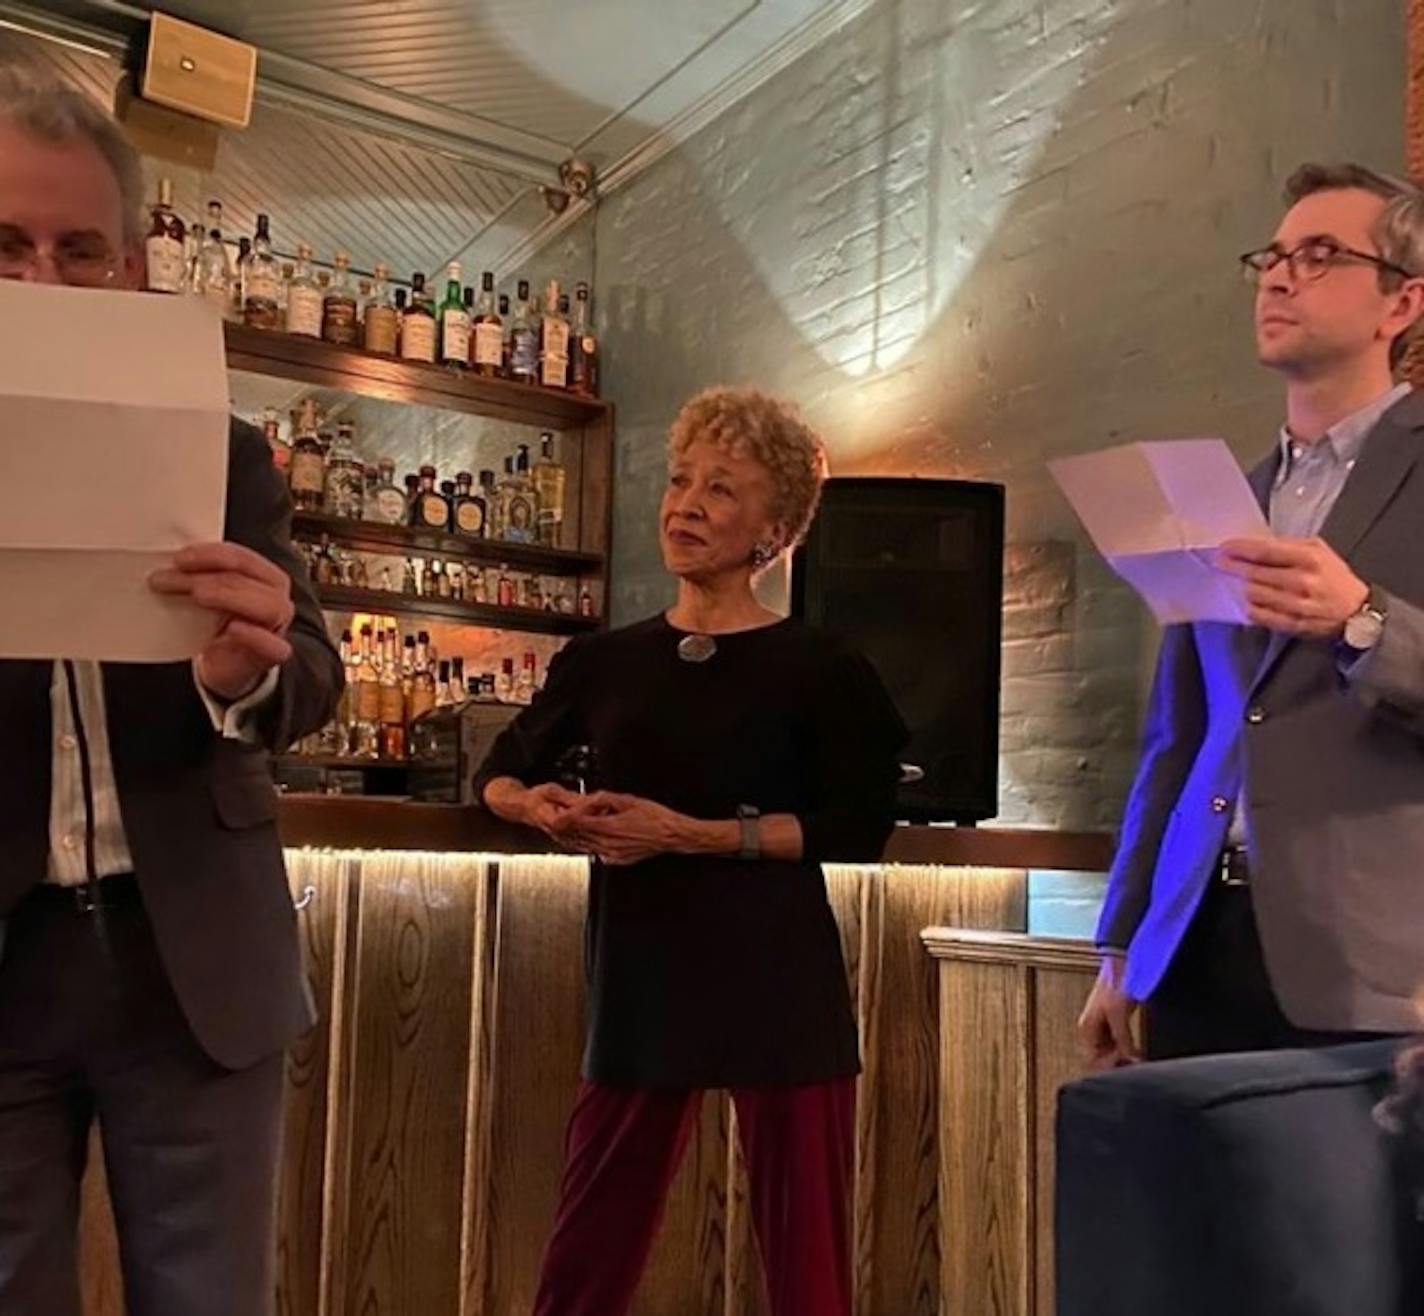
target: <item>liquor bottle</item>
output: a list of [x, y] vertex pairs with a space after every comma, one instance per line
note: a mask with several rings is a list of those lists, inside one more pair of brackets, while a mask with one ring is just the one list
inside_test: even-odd
[[585, 584], [580, 591], [578, 602], [578, 611], [580, 616], [586, 618], [593, 618], [595, 614], [593, 595]]
[[514, 702], [527, 705], [531, 702], [536, 689], [537, 660], [534, 651], [525, 650], [519, 676], [515, 685]]
[[[500, 378], [511, 378], [511, 364], [512, 336], [511, 332], [505, 332], [502, 345], [502, 352], [500, 370]], [[500, 317], [506, 327], [511, 327], [510, 302], [508, 294], [500, 294], [498, 308]]]
[[416, 651], [416, 638], [414, 634], [407, 634], [404, 639], [404, 651], [402, 663], [402, 680], [409, 683], [413, 677], [416, 669], [415, 659]]
[[439, 309], [440, 333], [440, 364], [464, 368], [468, 366], [470, 323], [463, 299], [462, 268], [458, 262], [453, 262], [448, 266], [446, 296]]
[[281, 281], [279, 287], [279, 328], [285, 328], [290, 287], [295, 275], [295, 264], [283, 262], [281, 266]]
[[263, 423], [263, 433], [271, 452], [273, 463], [286, 481], [290, 482], [290, 471], [292, 455], [291, 445], [282, 437], [280, 421], [275, 408], [269, 407], [264, 410]]
[[323, 317], [323, 301], [312, 271], [312, 248], [301, 243], [298, 247], [298, 259], [288, 289], [287, 309], [285, 326], [288, 333], [316, 338], [322, 337]]
[[372, 297], [372, 285], [370, 279], [362, 278], [357, 283], [356, 314], [356, 336], [354, 341], [356, 345], [364, 345], [365, 325], [365, 320]]
[[436, 330], [434, 314], [425, 294], [424, 275], [416, 272], [412, 277], [411, 294], [403, 315], [401, 329], [400, 355], [403, 360], [433, 363], [435, 359], [436, 343]]
[[409, 716], [411, 723], [435, 707], [435, 690], [434, 675], [431, 669], [431, 654], [428, 632], [420, 631], [418, 636], [413, 659], [412, 694]]
[[333, 260], [334, 270], [329, 287], [323, 299], [323, 307], [321, 336], [327, 341], [337, 345], [350, 346], [358, 343], [357, 307], [351, 284], [349, 270], [349, 256], [343, 251], [338, 251]]
[[354, 701], [354, 716], [353, 752], [357, 757], [374, 758], [379, 757], [380, 739], [380, 675], [373, 647], [373, 627], [368, 622], [360, 628], [360, 655], [356, 670]]
[[381, 757], [390, 760], [404, 760], [407, 755], [406, 737], [407, 711], [400, 664], [398, 642], [396, 633], [393, 629], [386, 632], [380, 681], [379, 709]]
[[298, 433], [293, 446], [290, 470], [290, 486], [294, 506], [298, 511], [317, 512], [322, 510], [325, 491], [325, 459], [319, 439], [313, 428], [303, 427]]
[[228, 319], [236, 323], [244, 323], [247, 285], [247, 276], [253, 244], [251, 239], [244, 236], [238, 239], [238, 253], [230, 294], [230, 299], [226, 313]]
[[556, 460], [554, 452], [555, 435], [549, 430], [541, 433], [541, 455], [533, 470], [532, 476], [537, 505], [537, 542], [544, 546], [556, 547], [560, 544], [565, 497], [566, 473], [564, 466]]
[[406, 496], [394, 481], [395, 461], [387, 455], [377, 461], [377, 478], [366, 509], [366, 519], [385, 524], [396, 525], [405, 524], [407, 507]]
[[342, 631], [339, 649], [345, 679], [335, 715], [327, 731], [323, 733], [322, 751], [338, 757], [344, 757], [350, 754], [353, 717], [354, 666], [353, 641], [351, 629], [347, 628]]
[[451, 593], [449, 578], [441, 561], [437, 559], [432, 559], [430, 566], [426, 592], [427, 597], [442, 599], [448, 599]]
[[223, 315], [227, 314], [231, 304], [233, 273], [228, 251], [222, 239], [222, 206], [218, 200], [208, 202], [208, 221], [198, 255], [197, 281], [194, 288]]
[[567, 318], [559, 309], [559, 283], [551, 280], [546, 289], [545, 306], [539, 329], [539, 382], [546, 387], [565, 389], [568, 385], [570, 328]]
[[469, 698], [464, 679], [464, 659], [458, 655], [451, 658], [450, 694], [452, 703], [457, 705], [462, 704]]
[[364, 466], [355, 447], [353, 424], [347, 420], [338, 424], [337, 435], [327, 459], [324, 486], [324, 509], [328, 515], [349, 519], [359, 520], [362, 516], [364, 497]]
[[496, 679], [495, 692], [495, 699], [501, 703], [513, 703], [515, 690], [514, 663], [513, 658], [504, 658], [501, 662], [501, 669]]
[[534, 543], [536, 536], [537, 504], [530, 473], [529, 454], [529, 444], [520, 444], [517, 449], [512, 480], [505, 502], [505, 538], [511, 542]]
[[244, 268], [243, 320], [250, 327], [273, 330], [281, 327], [279, 303], [281, 274], [278, 263], [272, 254], [269, 216], [259, 213], [251, 253]]
[[420, 478], [418, 474], [408, 473], [404, 478], [405, 494], [404, 492], [405, 508], [402, 519], [402, 524], [414, 525], [415, 505], [420, 493]]
[[173, 182], [165, 177], [158, 180], [158, 200], [152, 209], [151, 227], [145, 240], [146, 286], [149, 291], [171, 294], [183, 293], [185, 282], [185, 225], [173, 210]]
[[515, 582], [509, 574], [507, 565], [501, 564], [499, 568], [497, 595], [497, 604], [501, 607], [516, 607], [517, 597]]
[[202, 216], [196, 215], [185, 225], [184, 252], [185, 273], [184, 278], [184, 290], [189, 293], [196, 294], [200, 292], [199, 255], [205, 238], [206, 228]]
[[414, 559], [407, 558], [404, 563], [401, 592], [408, 595], [419, 595], [419, 582], [416, 573]]
[[529, 282], [522, 279], [518, 284], [518, 294], [511, 337], [510, 364], [510, 376], [521, 383], [536, 384], [539, 374], [539, 331], [533, 320], [529, 303]]
[[374, 281], [371, 300], [366, 310], [364, 326], [364, 346], [366, 351], [387, 356], [395, 356], [398, 344], [398, 316], [392, 301], [388, 282], [389, 272], [385, 264], [377, 264], [374, 271]]
[[589, 284], [580, 281], [576, 288], [576, 307], [571, 339], [570, 386], [574, 393], [587, 397], [597, 397], [599, 389], [598, 341], [592, 320], [589, 299]]
[[449, 503], [436, 489], [436, 467], [424, 464], [419, 470], [419, 489], [413, 502], [410, 524], [416, 528], [443, 531], [449, 529], [450, 515]]
[[[503, 505], [504, 485], [496, 482], [495, 472], [485, 469], [480, 472], [481, 490], [486, 502], [486, 537], [492, 539], [502, 539], [504, 535]], [[505, 471], [505, 482], [511, 478], [512, 468], [512, 458], [506, 458]]]
[[487, 505], [483, 497], [472, 492], [473, 477], [469, 471], [457, 473], [455, 484], [455, 494], [452, 504], [452, 529], [456, 532], [474, 538], [484, 538], [486, 533]]
[[542, 590], [540, 581], [537, 576], [528, 577], [527, 596], [524, 601], [524, 605], [535, 611], [544, 611], [545, 597]]
[[452, 702], [450, 683], [450, 662], [446, 660], [441, 660], [438, 665], [438, 680], [436, 685], [435, 704], [436, 708], [444, 708], [450, 706]]
[[473, 332], [472, 366], [480, 376], [497, 377], [502, 373], [504, 354], [504, 322], [496, 307], [493, 272], [485, 271], [483, 275], [480, 301], [474, 321]]

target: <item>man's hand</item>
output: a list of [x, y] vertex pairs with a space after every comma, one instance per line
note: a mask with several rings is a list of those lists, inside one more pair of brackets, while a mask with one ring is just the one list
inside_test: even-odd
[[205, 689], [218, 698], [233, 703], [256, 689], [270, 668], [283, 664], [293, 651], [285, 635], [295, 615], [290, 579], [282, 569], [245, 546], [225, 542], [190, 546], [176, 554], [172, 568], [153, 573], [149, 583], [157, 593], [188, 596], [193, 602], [220, 615], [217, 634], [196, 660], [198, 677]]
[[1138, 1062], [1142, 1057], [1132, 1030], [1132, 1022], [1139, 1006], [1122, 988], [1121, 981], [1125, 966], [1124, 957], [1117, 955], [1104, 955], [1099, 974], [1077, 1023], [1080, 1053], [1096, 1069], [1110, 1069]]
[[604, 791], [585, 796], [559, 820], [557, 835], [568, 844], [593, 855], [609, 866], [627, 866], [661, 854], [679, 851], [685, 843], [692, 820], [653, 801], [640, 797]]
[[1348, 618], [1361, 609], [1370, 591], [1332, 547], [1320, 538], [1304, 539], [1235, 539], [1222, 544], [1217, 561], [1219, 568], [1244, 580], [1252, 623], [1289, 635], [1331, 638], [1339, 637]]

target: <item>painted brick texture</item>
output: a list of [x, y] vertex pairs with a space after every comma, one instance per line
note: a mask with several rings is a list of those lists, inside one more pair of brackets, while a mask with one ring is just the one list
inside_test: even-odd
[[1270, 237], [1283, 179], [1301, 159], [1358, 157], [1397, 170], [1402, 156], [1403, 5], [1385, 0], [884, 0], [604, 203], [564, 253], [593, 247], [604, 332], [607, 390], [619, 407], [614, 616], [624, 622], [649, 613], [670, 597], [656, 554], [654, 522], [666, 425], [687, 395], [712, 382], [754, 383], [797, 400], [829, 440], [835, 472], [972, 476], [1005, 482], [1009, 497], [1001, 820], [1017, 824], [1099, 828], [1115, 823], [1131, 772], [1154, 631], [1134, 598], [1096, 560], [1045, 473], [1046, 458], [1135, 438], [1224, 434], [1245, 460], [1266, 451], [1279, 420], [1279, 387], [1252, 359], [1248, 300], [1234, 269], [1235, 254]]

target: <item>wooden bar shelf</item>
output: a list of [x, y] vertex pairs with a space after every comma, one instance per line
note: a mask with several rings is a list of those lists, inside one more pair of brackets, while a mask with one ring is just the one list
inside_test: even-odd
[[603, 572], [604, 558], [598, 554], [496, 540], [476, 539], [444, 532], [332, 516], [324, 513], [296, 512], [292, 523], [295, 534], [311, 540], [324, 535], [339, 545], [374, 552], [394, 549], [407, 556], [426, 556], [478, 562], [489, 566], [504, 566], [548, 575], [571, 576]]
[[612, 413], [609, 403], [561, 391], [481, 376], [454, 368], [408, 362], [300, 336], [228, 323], [224, 326], [229, 368], [288, 379], [392, 402], [421, 405], [479, 415], [540, 428], [569, 429], [606, 421]]
[[318, 599], [327, 610], [406, 615], [444, 619], [486, 628], [561, 635], [569, 635], [595, 630], [601, 625], [598, 619], [521, 607], [504, 607], [414, 596], [398, 592], [333, 585], [317, 586]]

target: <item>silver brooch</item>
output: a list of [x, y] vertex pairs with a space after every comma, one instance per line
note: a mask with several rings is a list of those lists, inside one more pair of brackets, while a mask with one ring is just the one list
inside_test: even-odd
[[716, 641], [711, 635], [701, 634], [688, 634], [678, 641], [677, 654], [681, 660], [691, 663], [702, 663], [714, 656], [717, 651]]

